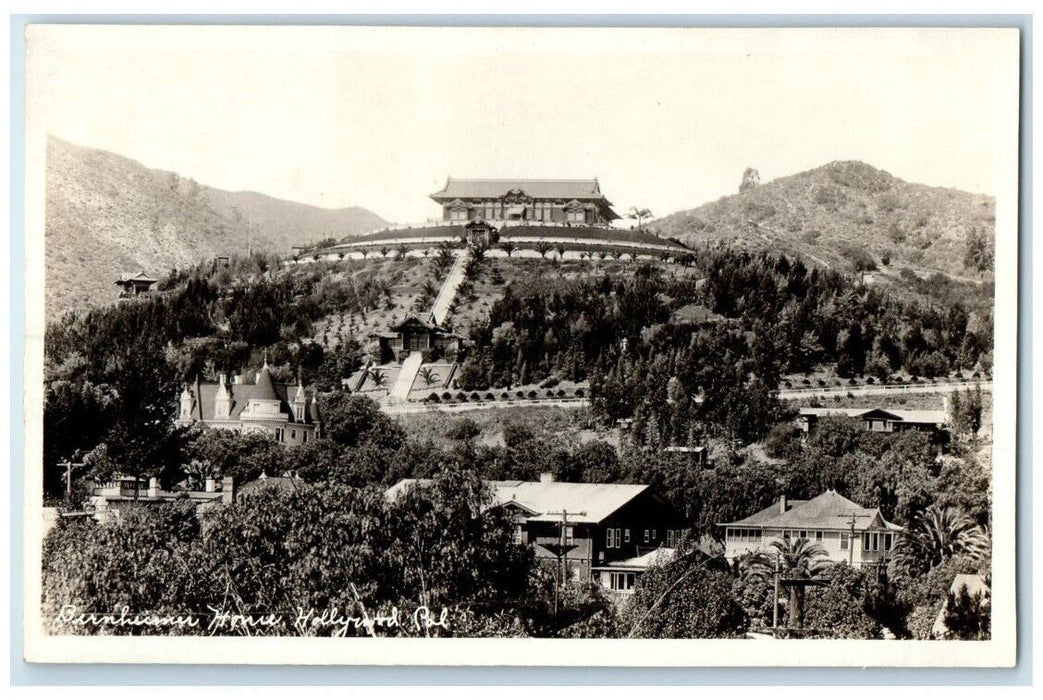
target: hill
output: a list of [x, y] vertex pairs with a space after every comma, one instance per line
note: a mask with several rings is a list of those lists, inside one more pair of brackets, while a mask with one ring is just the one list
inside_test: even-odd
[[974, 230], [992, 242], [995, 230], [995, 199], [989, 196], [907, 182], [858, 161], [837, 161], [812, 170], [780, 178], [690, 210], [675, 213], [651, 223], [662, 236], [675, 237], [693, 248], [715, 242], [753, 250], [765, 249], [799, 255], [823, 266], [849, 271], [861, 260], [868, 263], [868, 255], [884, 275], [908, 268], [918, 273], [942, 272], [953, 277], [978, 278], [978, 269], [969, 269], [963, 264], [968, 235]]
[[121, 271], [145, 271], [156, 278], [176, 266], [181, 268], [216, 255], [229, 255], [253, 249], [288, 254], [292, 245], [316, 241], [333, 234], [362, 233], [385, 223], [373, 213], [359, 208], [332, 210], [280, 200], [250, 192], [228, 192], [206, 187], [175, 173], [148, 168], [133, 160], [105, 151], [78, 146], [53, 137], [48, 140], [45, 225], [46, 255], [46, 307], [49, 320], [65, 311], [113, 301], [117, 290], [113, 283]]

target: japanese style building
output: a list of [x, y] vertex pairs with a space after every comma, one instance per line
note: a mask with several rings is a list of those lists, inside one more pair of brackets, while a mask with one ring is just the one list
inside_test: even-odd
[[117, 297], [121, 299], [133, 298], [151, 290], [152, 285], [158, 281], [148, 276], [144, 271], [137, 273], [122, 273], [115, 284], [122, 288]]
[[460, 350], [461, 337], [437, 324], [432, 314], [419, 315], [415, 314], [408, 317], [402, 322], [392, 327], [387, 331], [373, 334], [379, 342], [381, 364], [400, 360], [400, 354], [416, 351], [436, 351], [443, 356], [448, 352], [454, 353]]
[[824, 408], [806, 407], [800, 409], [798, 422], [805, 435], [810, 434], [820, 419], [828, 417], [845, 417], [857, 419], [865, 431], [891, 433], [915, 430], [931, 433], [935, 437], [943, 437], [948, 419], [947, 411], [941, 410], [916, 410], [872, 408]]
[[314, 398], [308, 398], [301, 381], [294, 385], [275, 384], [266, 361], [253, 384], [243, 384], [237, 376], [229, 383], [223, 373], [217, 382], [201, 382], [197, 379], [192, 385], [186, 385], [180, 397], [180, 408], [177, 423], [183, 425], [198, 423], [206, 426], [245, 433], [256, 433], [268, 435], [277, 442], [289, 445], [303, 444], [315, 438], [320, 428], [319, 412]]
[[562, 180], [454, 179], [449, 177], [443, 189], [429, 196], [442, 206], [444, 221], [463, 222], [477, 219], [519, 222], [552, 222], [594, 225], [606, 225], [620, 217], [612, 208], [611, 202], [601, 193], [598, 180]]

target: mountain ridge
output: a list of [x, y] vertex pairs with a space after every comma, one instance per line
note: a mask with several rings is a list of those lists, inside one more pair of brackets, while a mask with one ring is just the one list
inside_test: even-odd
[[877, 266], [884, 275], [907, 269], [922, 275], [940, 272], [956, 278], [975, 279], [982, 272], [964, 265], [968, 237], [979, 234], [991, 243], [995, 233], [995, 199], [991, 196], [909, 182], [860, 161], [837, 160], [806, 171], [749, 186], [745, 175], [743, 190], [691, 209], [676, 212], [649, 223], [662, 236], [673, 237], [690, 246], [725, 245], [753, 250], [770, 249], [807, 258], [821, 266], [845, 270]]
[[173, 267], [183, 267], [221, 255], [246, 254], [249, 250], [288, 254], [292, 246], [313, 243], [325, 238], [359, 234], [388, 225], [381, 217], [361, 207], [330, 209], [281, 199], [251, 191], [232, 192], [209, 187], [173, 172], [149, 168], [138, 161], [104, 150], [74, 144], [50, 135], [47, 144], [45, 233], [47, 318], [53, 319], [63, 312], [112, 302], [116, 296], [115, 279], [121, 272], [142, 270], [157, 278]]

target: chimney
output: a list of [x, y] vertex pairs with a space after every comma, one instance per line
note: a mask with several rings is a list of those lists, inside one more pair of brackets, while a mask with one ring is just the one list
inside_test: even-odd
[[205, 480], [205, 485], [204, 490], [209, 493], [215, 491], [216, 489], [215, 479], [212, 477], [207, 477]]
[[222, 502], [225, 504], [230, 504], [234, 502], [235, 498], [235, 486], [233, 476], [225, 476], [222, 480]]
[[237, 385], [241, 384], [241, 376], [235, 373], [232, 377], [232, 384]]
[[555, 482], [555, 478], [552, 472], [541, 472], [539, 478], [540, 483], [551, 483]]
[[148, 490], [147, 494], [149, 498], [158, 498], [159, 494], [159, 483], [157, 477], [151, 477], [149, 480]]
[[784, 514], [787, 510], [787, 498], [785, 494], [781, 494], [779, 502], [779, 513]]
[[219, 383], [221, 386], [225, 386], [226, 384], [227, 375], [224, 373], [220, 373], [219, 376]]

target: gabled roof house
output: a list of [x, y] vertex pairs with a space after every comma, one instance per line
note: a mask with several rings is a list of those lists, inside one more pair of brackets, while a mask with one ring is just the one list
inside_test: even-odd
[[833, 490], [828, 490], [809, 500], [791, 500], [783, 496], [774, 504], [740, 520], [717, 524], [725, 530], [725, 556], [730, 562], [747, 552], [772, 551], [772, 543], [784, 540], [805, 539], [816, 543], [824, 549], [826, 558], [836, 562], [845, 562], [855, 566], [876, 565], [884, 563], [893, 548], [895, 535], [903, 529], [885, 520], [879, 508], [863, 507]]

